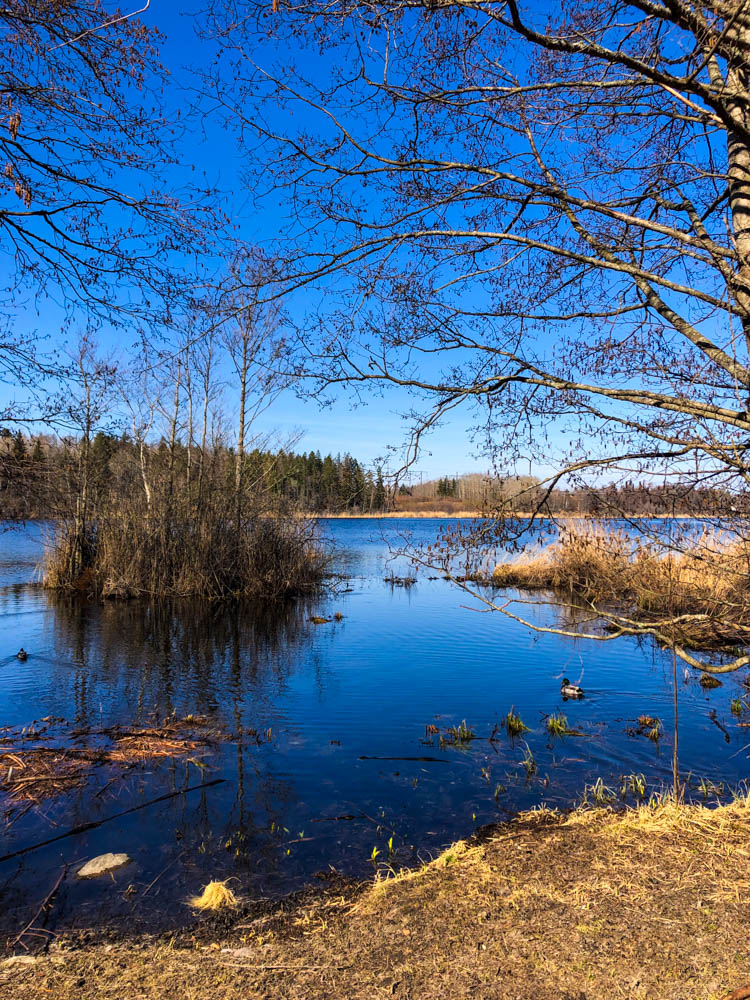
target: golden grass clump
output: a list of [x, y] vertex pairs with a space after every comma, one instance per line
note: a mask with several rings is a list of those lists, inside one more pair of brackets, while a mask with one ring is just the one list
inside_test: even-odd
[[187, 902], [192, 908], [204, 911], [213, 911], [237, 905], [239, 901], [234, 892], [227, 886], [226, 881], [218, 881], [214, 880], [207, 884], [200, 895], [192, 897]]

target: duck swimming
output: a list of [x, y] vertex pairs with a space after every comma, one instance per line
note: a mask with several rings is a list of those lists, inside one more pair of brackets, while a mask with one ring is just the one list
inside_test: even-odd
[[22, 662], [27, 660], [28, 655], [22, 646], [17, 655], [17, 659]]
[[563, 678], [561, 686], [561, 693], [564, 698], [578, 698], [583, 697], [583, 690], [579, 685], [571, 683], [568, 678]]

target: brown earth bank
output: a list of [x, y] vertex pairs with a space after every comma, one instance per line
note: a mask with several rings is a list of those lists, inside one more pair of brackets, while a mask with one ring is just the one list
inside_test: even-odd
[[256, 909], [225, 910], [179, 936], [111, 943], [62, 940], [44, 956], [7, 959], [0, 967], [0, 996], [16, 1000], [116, 998], [120, 1000], [237, 1000], [251, 998], [494, 998], [583, 1000], [619, 997], [676, 1000], [722, 998], [750, 983], [750, 803], [746, 797], [721, 808], [676, 807], [668, 801], [617, 815], [605, 811], [575, 812], [567, 816], [544, 810], [524, 814], [511, 823], [487, 829], [415, 871], [381, 874], [375, 882], [357, 886], [334, 884], [323, 892]]

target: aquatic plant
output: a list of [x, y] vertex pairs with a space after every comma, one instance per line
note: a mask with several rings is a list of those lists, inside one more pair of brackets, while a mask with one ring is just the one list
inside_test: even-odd
[[456, 743], [463, 743], [468, 742], [476, 738], [475, 732], [466, 724], [466, 720], [463, 720], [458, 726], [449, 727], [447, 731], [450, 738]]
[[565, 735], [568, 730], [568, 721], [566, 716], [553, 714], [548, 717], [546, 725], [549, 733], [554, 736], [560, 736]]
[[732, 713], [739, 716], [743, 713], [744, 708], [744, 704], [741, 698], [733, 698], [730, 704], [730, 709]]
[[530, 731], [529, 727], [524, 724], [520, 716], [515, 711], [513, 705], [504, 719], [506, 731], [510, 737], [514, 737], [520, 735], [521, 733]]
[[525, 750], [524, 752], [524, 756], [521, 762], [526, 772], [527, 780], [538, 771], [538, 765], [528, 744], [529, 743], [524, 743]]
[[623, 776], [621, 790], [621, 794], [623, 798], [629, 793], [634, 795], [639, 799], [644, 798], [646, 791], [646, 781], [645, 776], [641, 773], [636, 774], [631, 774]]
[[705, 800], [711, 795], [721, 796], [724, 792], [725, 787], [723, 782], [715, 783], [706, 778], [702, 777], [698, 784], [698, 789]]
[[639, 726], [639, 732], [646, 735], [652, 742], [657, 742], [663, 734], [663, 727], [661, 722], [658, 718], [644, 714], [640, 716], [638, 720]]
[[608, 805], [617, 798], [616, 792], [610, 787], [604, 784], [600, 776], [592, 785], [586, 785], [584, 792], [584, 804], [591, 802], [598, 806]]

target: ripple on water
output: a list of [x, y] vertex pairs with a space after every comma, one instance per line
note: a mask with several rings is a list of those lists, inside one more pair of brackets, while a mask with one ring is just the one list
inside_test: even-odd
[[[163, 801], [0, 867], [0, 910], [10, 928], [19, 926], [29, 898], [42, 898], [59, 873], [60, 863], [112, 850], [130, 853], [135, 867], [115, 874], [116, 885], [144, 887], [165, 869], [156, 891], [140, 898], [67, 879], [55, 911], [61, 925], [96, 923], [105, 909], [109, 918], [168, 925], [184, 918], [183, 898], [210, 878], [236, 876], [244, 892], [262, 894], [289, 891], [329, 865], [356, 874], [372, 873], [372, 848], [394, 863], [407, 864], [484, 824], [540, 802], [570, 805], [598, 778], [619, 790], [621, 774], [644, 773], [652, 788], [670, 779], [672, 714], [671, 663], [659, 650], [627, 640], [614, 643], [584, 642], [533, 632], [499, 615], [470, 610], [477, 602], [442, 580], [420, 579], [413, 588], [391, 587], [382, 579], [393, 570], [378, 522], [332, 521], [325, 528], [345, 551], [339, 562], [352, 573], [349, 592], [275, 609], [185, 602], [170, 606], [138, 602], [95, 604], [62, 599], [27, 584], [39, 559], [41, 530], [3, 536], [0, 560], [0, 708], [4, 725], [23, 726], [44, 716], [61, 716], [81, 728], [146, 722], [173, 714], [208, 714], [234, 735], [204, 762], [146, 763], [113, 782], [104, 771], [65, 799], [29, 811], [6, 830], [6, 851], [26, 846], [77, 824], [101, 819], [207, 778], [224, 777], [224, 784]], [[745, 739], [728, 709], [741, 678], [727, 678], [723, 687], [705, 694], [692, 675], [686, 685], [680, 673], [681, 759], [684, 771], [735, 784], [746, 775]], [[629, 732], [642, 712], [662, 718], [665, 733], [657, 744]], [[513, 705], [530, 730], [515, 741], [496, 728]], [[550, 738], [546, 716], [562, 712], [583, 737]], [[587, 697], [563, 703], [559, 689], [562, 674], [581, 681]], [[435, 521], [382, 526], [387, 534], [406, 526], [425, 541], [435, 536]], [[440, 742], [463, 719], [477, 737], [458, 746]], [[523, 608], [540, 626], [558, 621], [555, 607]], [[343, 621], [314, 626], [310, 615], [330, 616], [341, 611]], [[708, 715], [713, 709], [730, 733], [730, 744]], [[23, 665], [14, 656], [22, 644], [30, 653]]]

